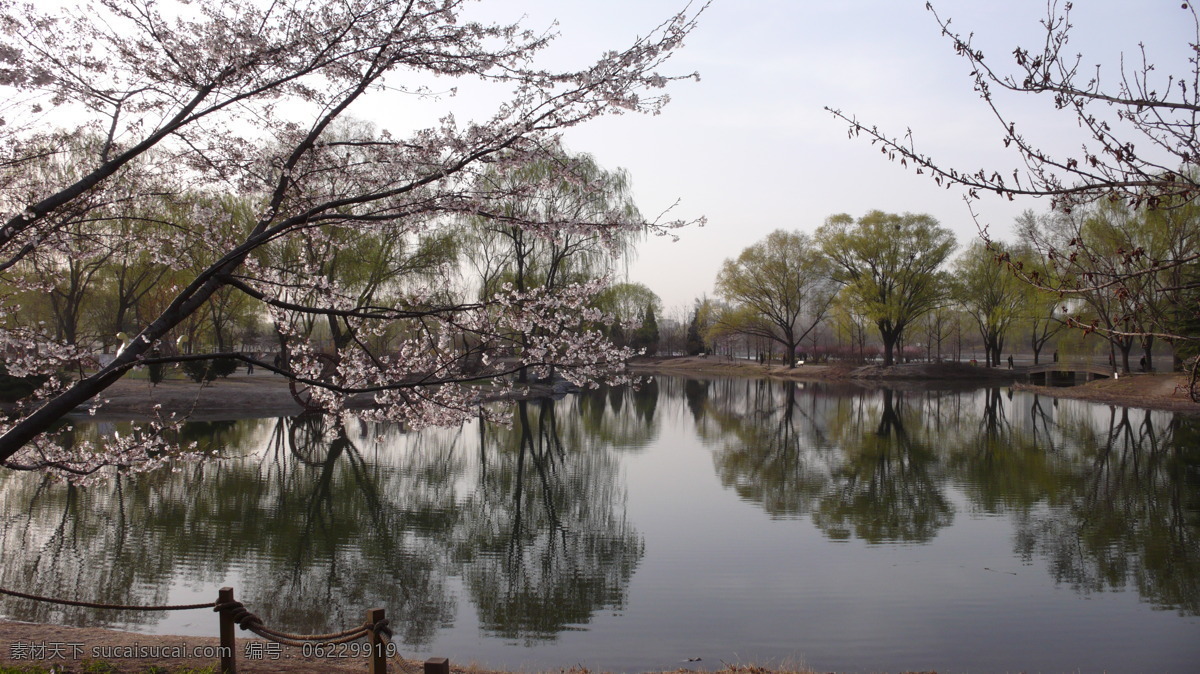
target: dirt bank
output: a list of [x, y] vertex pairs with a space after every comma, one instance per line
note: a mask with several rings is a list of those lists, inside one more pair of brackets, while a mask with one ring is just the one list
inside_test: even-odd
[[714, 376], [761, 377], [802, 381], [813, 381], [846, 378], [853, 368], [841, 364], [825, 365], [806, 364], [792, 368], [782, 365], [762, 365], [748, 361], [718, 356], [693, 356], [689, 357], [640, 357], [629, 361], [629, 370], [636, 374], [661, 374], [687, 376]]
[[1093, 381], [1079, 386], [1063, 387], [1034, 386], [1016, 381], [1016, 373], [1005, 368], [992, 369], [960, 363], [918, 363], [885, 367], [878, 365], [856, 366], [840, 364], [804, 364], [791, 369], [784, 365], [765, 365], [722, 357], [698, 357], [640, 358], [629, 363], [631, 372], [646, 375], [765, 377], [773, 379], [803, 381], [846, 381], [866, 386], [913, 387], [943, 387], [1007, 385], [1053, 397], [1087, 400], [1106, 404], [1200, 414], [1200, 403], [1192, 401], [1187, 391], [1187, 377], [1181, 374], [1137, 374]]
[[[152, 417], [157, 404], [165, 414], [172, 412], [197, 420], [206, 420], [295, 415], [303, 410], [292, 397], [285, 379], [266, 373], [251, 375], [240, 374], [202, 386], [189, 380], [167, 380], [155, 386], [145, 379], [122, 379], [105, 391], [94, 416], [98, 420], [144, 420]], [[884, 385], [901, 388], [950, 388], [1014, 384], [1014, 372], [1003, 368], [991, 369], [959, 363], [921, 363], [884, 367], [876, 365], [806, 364], [791, 368], [781, 365], [765, 365], [720, 357], [681, 357], [673, 358], [638, 358], [628, 365], [632, 373], [646, 375], [761, 377], [795, 381], [840, 381], [871, 387]], [[1192, 402], [1187, 393], [1185, 376], [1173, 374], [1137, 374], [1070, 387], [1039, 387], [1015, 382], [1016, 388], [1035, 391], [1048, 396], [1080, 399], [1116, 405], [1200, 413], [1200, 403]], [[546, 396], [554, 392], [550, 386], [536, 385], [512, 398]], [[89, 416], [85, 408], [74, 413], [81, 417]]]
[[949, 382], [970, 384], [1007, 383], [1015, 379], [1014, 373], [1006, 369], [991, 369], [958, 363], [912, 363], [886, 367], [879, 365], [817, 364], [806, 363], [790, 368], [785, 365], [763, 365], [749, 361], [716, 356], [695, 356], [666, 358], [638, 358], [630, 362], [629, 367], [632, 372], [640, 374], [665, 374], [687, 376], [713, 376], [764, 377], [773, 379], [803, 381], [854, 381], [865, 383], [912, 381]]
[[[257, 373], [253, 375], [238, 374], [202, 385], [189, 380], [170, 379], [153, 386], [148, 379], [125, 378], [116, 382], [102, 394], [93, 416], [84, 407], [75, 412], [76, 416], [112, 420], [145, 420], [153, 417], [156, 404], [161, 406], [161, 412], [188, 416], [195, 421], [295, 415], [304, 411], [292, 396], [285, 378], [267, 373]], [[844, 380], [849, 381], [932, 381], [970, 383], [988, 381], [998, 373], [1001, 380], [1007, 381], [1006, 372], [957, 364], [914, 364], [885, 368], [876, 366], [856, 367], [841, 365], [805, 365], [794, 368], [779, 365], [765, 366], [722, 358], [684, 358], [638, 359], [629, 365], [632, 372], [682, 375], [763, 377], [802, 381]], [[512, 399], [546, 396], [554, 392], [550, 385], [533, 384], [526, 391], [507, 396]], [[363, 406], [371, 404], [368, 398], [358, 401]]]
[[[282, 377], [270, 374], [242, 375], [224, 378], [202, 385], [189, 380], [168, 380], [153, 386], [147, 379], [122, 379], [113, 384], [97, 399], [95, 413], [91, 414], [85, 406], [72, 413], [81, 418], [92, 417], [103, 420], [147, 420], [154, 417], [156, 405], [161, 405], [160, 414], [174, 413], [199, 421], [298, 415], [304, 411], [292, 396], [287, 381]], [[512, 399], [542, 397], [555, 394], [554, 386], [546, 384], [532, 384], [505, 397]], [[370, 397], [350, 401], [352, 406], [366, 407], [371, 404]]]
[[1016, 388], [1054, 397], [1084, 400], [1113, 405], [1200, 414], [1200, 404], [1192, 400], [1188, 392], [1187, 376], [1177, 374], [1133, 374], [1114, 379], [1099, 379], [1079, 386], [1061, 387], [1036, 386], [1022, 383], [1016, 384]]
[[[217, 672], [219, 666], [214, 658], [92, 658], [93, 648], [101, 648], [97, 653], [111, 653], [123, 648], [150, 648], [194, 651], [197, 647], [214, 648], [220, 644], [218, 638], [147, 635], [95, 628], [80, 628], [0, 621], [0, 670], [5, 670], [44, 672], [57, 665], [55, 672], [128, 673], [154, 672], [161, 674], [191, 672]], [[244, 640], [238, 632], [237, 672], [247, 674], [282, 672], [291, 674], [354, 673], [367, 672], [367, 663], [360, 658], [330, 658], [304, 657], [299, 648], [283, 647], [278, 658], [249, 659], [244, 656], [247, 643], [266, 644], [260, 640]], [[698, 662], [695, 666], [706, 666], [706, 671], [722, 674], [813, 674], [812, 670], [787, 664], [772, 666], [720, 662]], [[68, 657], [37, 662], [26, 658], [15, 659], [10, 656], [13, 643], [40, 645], [63, 650]], [[506, 674], [500, 671], [483, 669], [472, 663], [454, 662], [452, 654], [448, 654], [453, 674]], [[393, 659], [388, 661], [388, 671], [400, 674], [419, 674], [424, 663], [406, 659], [401, 666]], [[588, 669], [573, 668], [554, 670], [554, 674], [588, 674]], [[700, 674], [700, 669], [680, 668], [670, 674]], [[80, 650], [85, 657], [70, 659], [71, 650]], [[909, 672], [905, 674], [937, 674], [933, 672]]]
[[74, 414], [81, 416], [93, 416], [98, 419], [124, 419], [143, 420], [153, 417], [155, 405], [161, 405], [161, 412], [165, 414], [172, 412], [197, 420], [229, 419], [274, 416], [289, 416], [301, 413], [303, 408], [293, 399], [285, 378], [268, 374], [258, 375], [236, 375], [202, 385], [189, 380], [168, 380], [153, 386], [147, 379], [121, 379], [108, 388], [96, 401], [95, 415], [89, 415], [86, 409], [80, 408]]
[[[96, 628], [85, 628], [0, 621], [0, 668], [42, 668], [30, 670], [36, 672], [51, 671], [52, 666], [61, 667], [55, 672], [179, 672], [193, 670], [219, 672], [219, 660], [211, 655], [219, 644], [218, 637], [200, 637], [149, 635]], [[364, 657], [318, 657], [304, 654], [304, 649], [281, 645], [277, 658], [275, 651], [267, 649], [265, 641], [244, 639], [245, 632], [238, 632], [236, 654], [238, 673], [254, 674], [276, 672], [311, 674], [350, 672], [361, 673], [368, 669]], [[400, 674], [421, 672], [421, 663], [407, 661], [403, 670], [392, 660], [388, 669]], [[258, 652], [264, 655], [253, 660], [245, 656]], [[460, 673], [466, 671], [456, 667], [452, 671]], [[212, 621], [216, 631], [216, 617]]]

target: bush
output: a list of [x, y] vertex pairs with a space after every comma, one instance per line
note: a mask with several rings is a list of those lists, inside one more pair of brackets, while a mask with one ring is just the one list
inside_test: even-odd
[[183, 368], [188, 377], [197, 382], [210, 382], [219, 377], [227, 377], [235, 372], [238, 366], [238, 361], [231, 357], [219, 357], [206, 360], [190, 360], [182, 362]]
[[223, 357], [212, 360], [212, 366], [218, 376], [223, 378], [231, 375], [238, 369], [239, 361], [231, 357]]

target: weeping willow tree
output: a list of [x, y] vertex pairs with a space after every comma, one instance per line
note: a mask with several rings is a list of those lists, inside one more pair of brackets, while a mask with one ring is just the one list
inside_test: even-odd
[[[518, 163], [501, 162], [479, 178], [479, 190], [502, 195], [490, 207], [464, 219], [462, 243], [466, 258], [479, 274], [477, 293], [481, 299], [492, 296], [508, 283], [521, 292], [540, 287], [551, 289], [607, 276], [627, 263], [644, 232], [626, 228], [627, 223], [643, 219], [633, 200], [630, 176], [623, 168], [610, 171], [600, 166], [592, 155], [571, 153], [557, 145], [542, 159]], [[597, 228], [561, 227], [551, 230], [516, 225], [526, 221], [596, 223], [608, 225]]]
[[[338, 289], [337, 301], [341, 308], [363, 310], [404, 301], [403, 294], [414, 291], [425, 292], [430, 299], [444, 306], [456, 303], [449, 284], [439, 283], [455, 270], [457, 255], [456, 237], [452, 231], [435, 229], [415, 231], [400, 220], [385, 219], [364, 230], [348, 227], [332, 227], [315, 235], [285, 240], [263, 250], [258, 260], [273, 271], [289, 275], [305, 274], [333, 280]], [[332, 312], [321, 315], [302, 312], [285, 312], [276, 322], [277, 331], [285, 323], [301, 334], [327, 342], [334, 351], [340, 351], [357, 341], [369, 342], [374, 348], [387, 348], [397, 335], [406, 331], [407, 320], [394, 321], [383, 331], [360, 330], [359, 322], [347, 315]], [[381, 140], [375, 125], [358, 119], [344, 119], [333, 125], [325, 145], [349, 164], [364, 162]], [[344, 174], [334, 171], [322, 175], [323, 189], [331, 193], [343, 192], [349, 188], [348, 179]], [[292, 292], [292, 301], [302, 305], [309, 304], [327, 288], [301, 288]]]
[[[474, 271], [475, 291], [482, 302], [508, 289], [522, 293], [539, 289], [552, 293], [568, 286], [608, 278], [626, 266], [645, 230], [629, 228], [630, 223], [644, 220], [633, 199], [630, 176], [624, 169], [607, 170], [587, 153], [571, 153], [558, 144], [536, 161], [510, 162], [502, 159], [478, 178], [480, 192], [500, 196], [478, 212], [463, 219], [460, 241], [463, 255]], [[560, 223], [556, 228], [529, 227], [530, 222]], [[527, 348], [529, 343], [521, 336], [517, 341]], [[602, 223], [587, 227], [583, 223]], [[527, 378], [522, 370], [520, 380]]]

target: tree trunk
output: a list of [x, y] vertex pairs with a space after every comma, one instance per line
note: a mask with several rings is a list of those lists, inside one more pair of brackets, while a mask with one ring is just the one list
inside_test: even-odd
[[339, 352], [347, 347], [351, 340], [351, 336], [349, 332], [342, 329], [341, 319], [335, 316], [331, 315], [327, 317], [327, 321], [335, 351]]
[[884, 366], [892, 366], [894, 363], [894, 349], [896, 341], [895, 337], [883, 336], [884, 354]]
[[796, 351], [798, 345], [790, 330], [786, 333], [787, 339], [786, 343], [783, 345], [786, 350], [785, 358], [786, 358], [788, 368], [793, 369], [796, 364]]

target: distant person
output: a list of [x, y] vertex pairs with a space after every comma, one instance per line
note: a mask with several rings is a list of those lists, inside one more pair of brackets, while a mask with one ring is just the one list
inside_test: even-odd
[[[252, 361], [247, 361], [247, 375], [252, 375], [254, 370], [254, 365]], [[255, 354], [248, 354], [248, 358], [253, 358]]]
[[1014, 369], [1014, 359], [1012, 355], [1010, 354], [1007, 359], [1008, 363], [1008, 366], [1010, 370]]
[[1058, 362], [1059, 358], [1057, 349], [1053, 353], [1053, 362]]
[[1147, 368], [1147, 364], [1146, 357], [1142, 355], [1139, 362], [1139, 367], [1140, 371], [1145, 372]]

